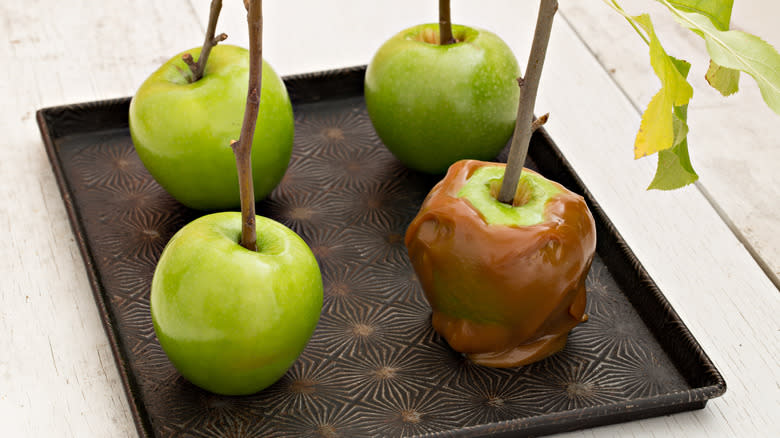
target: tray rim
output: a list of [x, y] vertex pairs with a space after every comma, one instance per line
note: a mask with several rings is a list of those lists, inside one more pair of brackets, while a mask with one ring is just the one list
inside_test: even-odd
[[[541, 128], [537, 132], [547, 144], [555, 158], [563, 163], [571, 177], [575, 190], [585, 198], [597, 224], [602, 223], [615, 240], [616, 248], [633, 266], [639, 277], [638, 281], [652, 293], [649, 299], [662, 306], [679, 333], [684, 336], [683, 342], [695, 353], [695, 362], [708, 368], [708, 384], [696, 386], [684, 375], [691, 389], [596, 406], [587, 407], [481, 425], [464, 427], [457, 430], [430, 433], [417, 436], [520, 436], [555, 433], [581, 429], [704, 408], [708, 400], [723, 395], [728, 387], [720, 372], [667, 299], [569, 162], [545, 129]], [[113, 106], [127, 106], [133, 97], [121, 97], [44, 107], [36, 110], [36, 119], [44, 146], [59, 188], [72, 230], [84, 262], [87, 276], [114, 358], [138, 434], [143, 437], [154, 436], [154, 429], [140, 395], [138, 385], [129, 369], [128, 360], [121, 347], [122, 338], [105, 301], [104, 290], [78, 209], [75, 204], [56, 145], [56, 139], [61, 138], [56, 131], [54, 118], [58, 114], [77, 108], [103, 111]], [[341, 97], [342, 89], [305, 99], [289, 89], [298, 82], [319, 81], [326, 82], [345, 77], [349, 81], [362, 80], [367, 65], [358, 65], [289, 75], [282, 77], [290, 93], [293, 104], [313, 102]], [[563, 429], [559, 421], [573, 414], [584, 423], [566, 425]], [[637, 312], [655, 339], [659, 338], [655, 328], [650, 326], [642, 313]], [[678, 372], [680, 366], [664, 344], [659, 342]], [[631, 297], [627, 297], [635, 309], [640, 310]], [[109, 130], [99, 128], [85, 133]]]

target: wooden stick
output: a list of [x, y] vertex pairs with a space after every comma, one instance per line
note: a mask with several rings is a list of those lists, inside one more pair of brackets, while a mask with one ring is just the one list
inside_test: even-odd
[[558, 7], [558, 0], [541, 0], [539, 12], [532, 46], [528, 61], [525, 77], [517, 79], [520, 87], [520, 95], [517, 118], [504, 177], [498, 198], [501, 202], [512, 204], [526, 158], [531, 136], [533, 132], [532, 124], [535, 101], [552, 26], [553, 19]]
[[439, 0], [439, 25], [440, 35], [439, 44], [442, 45], [452, 44], [456, 42], [452, 33], [450, 6], [450, 0]]
[[261, 95], [262, 73], [262, 0], [250, 0], [247, 17], [249, 29], [249, 85], [245, 112], [239, 140], [230, 142], [235, 156], [238, 174], [242, 221], [241, 245], [249, 250], [257, 251], [257, 239], [255, 219], [255, 204], [251, 160], [251, 151], [258, 114]]

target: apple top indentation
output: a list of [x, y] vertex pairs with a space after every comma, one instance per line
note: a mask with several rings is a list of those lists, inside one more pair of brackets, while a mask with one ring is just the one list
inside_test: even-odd
[[[441, 45], [439, 27], [439, 23], [426, 23], [408, 29], [404, 36], [405, 39], [433, 45]], [[479, 33], [477, 29], [461, 25], [452, 25], [452, 33], [456, 43], [442, 45], [445, 46], [452, 46], [461, 43], [466, 43], [473, 42]]]
[[457, 197], [464, 198], [478, 211], [488, 225], [525, 226], [535, 225], [546, 221], [545, 207], [549, 199], [562, 192], [559, 186], [538, 174], [528, 170], [524, 171], [520, 179], [519, 188], [526, 191], [524, 202], [520, 205], [510, 205], [498, 201], [494, 188], [504, 177], [504, 167], [494, 166], [486, 166], [476, 169], [458, 192]]

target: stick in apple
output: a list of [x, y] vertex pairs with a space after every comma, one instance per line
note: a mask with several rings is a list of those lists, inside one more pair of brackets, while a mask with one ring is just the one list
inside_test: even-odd
[[499, 201], [509, 204], [513, 204], [522, 170], [526, 158], [530, 140], [532, 133], [547, 121], [548, 113], [532, 122], [536, 96], [551, 31], [553, 19], [558, 7], [557, 0], [541, 0], [537, 22], [533, 41], [524, 78], [517, 78], [521, 90], [520, 95], [517, 118], [504, 177], [498, 196]]
[[440, 45], [454, 44], [456, 41], [453, 36], [452, 32], [450, 8], [450, 0], [439, 0], [439, 22], [440, 36], [439, 41]]
[[235, 156], [239, 182], [239, 189], [242, 218], [242, 229], [240, 245], [250, 250], [257, 251], [257, 238], [255, 222], [255, 213], [254, 192], [251, 161], [251, 150], [259, 109], [262, 75], [262, 0], [245, 0], [244, 3], [248, 11], [247, 17], [249, 30], [249, 55], [250, 59], [249, 84], [245, 111], [239, 141], [230, 141]]
[[200, 55], [197, 63], [193, 61], [192, 55], [188, 53], [181, 57], [189, 67], [193, 74], [191, 82], [195, 82], [202, 78], [208, 57], [212, 48], [217, 44], [228, 37], [224, 32], [216, 36], [215, 35], [216, 26], [222, 6], [222, 0], [212, 0], [210, 10], [209, 20], [206, 34]]

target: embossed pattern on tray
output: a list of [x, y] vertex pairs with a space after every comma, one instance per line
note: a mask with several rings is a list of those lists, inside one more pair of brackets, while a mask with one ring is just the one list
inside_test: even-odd
[[[361, 95], [296, 104], [296, 141], [289, 170], [276, 190], [257, 206], [259, 214], [275, 218], [300, 234], [312, 249], [322, 268], [325, 292], [322, 317], [312, 339], [300, 359], [278, 383], [251, 397], [223, 397], [204, 392], [181, 378], [162, 352], [153, 331], [149, 309], [149, 287], [157, 259], [167, 241], [179, 228], [202, 213], [183, 208], [152, 180], [136, 155], [126, 128], [73, 134], [56, 139], [56, 149], [97, 276], [99, 297], [105, 301], [108, 323], [119, 335], [120, 366], [127, 366], [131, 400], [136, 400], [141, 431], [159, 436], [408, 436], [443, 433], [470, 435], [523, 430], [541, 418], [550, 419], [533, 433], [565, 430], [632, 418], [621, 414], [627, 404], [690, 391], [691, 383], [681, 374], [616, 281], [599, 253], [587, 280], [589, 321], [575, 328], [564, 351], [548, 359], [519, 369], [492, 369], [475, 366], [450, 349], [430, 326], [430, 311], [407, 257], [402, 235], [436, 178], [406, 170], [383, 146], [372, 129]], [[577, 419], [592, 411], [594, 420]]]

